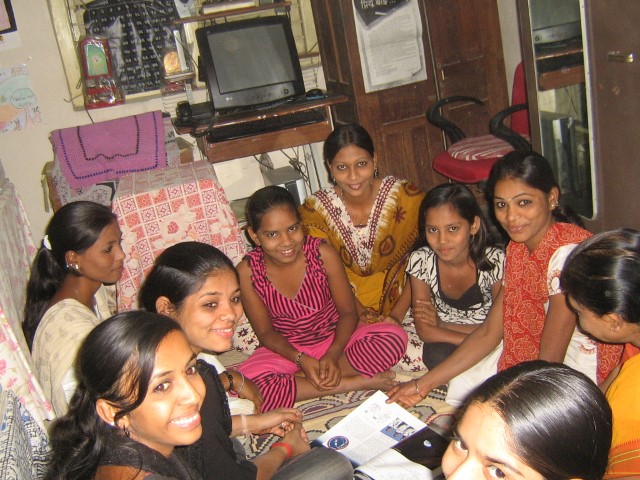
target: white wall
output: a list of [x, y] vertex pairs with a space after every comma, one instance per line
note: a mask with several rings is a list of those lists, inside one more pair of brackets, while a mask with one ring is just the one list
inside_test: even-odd
[[[75, 111], [67, 101], [69, 95], [60, 56], [47, 5], [44, 0], [12, 0], [21, 43], [19, 48], [0, 52], [0, 67], [9, 67], [16, 64], [26, 63], [32, 76], [32, 85], [42, 113], [43, 124], [23, 130], [0, 135], [0, 159], [7, 175], [15, 185], [25, 205], [36, 241], [41, 238], [52, 212], [46, 212], [40, 175], [43, 165], [52, 159], [53, 155], [48, 136], [51, 130], [90, 123], [87, 113], [83, 111]], [[513, 69], [519, 60], [519, 49], [513, 40], [518, 38], [515, 11], [515, 2], [511, 0], [498, 0], [507, 68], [507, 78], [512, 78]], [[90, 111], [94, 121], [102, 121], [163, 108], [160, 99], [146, 101]], [[218, 171], [223, 186], [228, 182], [221, 170], [233, 169], [232, 163], [228, 163]], [[255, 166], [243, 161], [240, 168], [254, 171]], [[247, 179], [246, 170], [240, 175], [231, 175], [231, 177]], [[513, 63], [514, 49], [518, 59]], [[230, 197], [238, 196], [231, 193]]]
[[[14, 183], [26, 209], [37, 242], [41, 237], [52, 212], [45, 212], [43, 191], [41, 187], [40, 176], [43, 165], [54, 157], [48, 135], [52, 130], [92, 122], [85, 111], [73, 111], [72, 106], [66, 101], [69, 96], [61, 60], [46, 1], [42, 0], [12, 0], [21, 46], [15, 49], [0, 51], [0, 67], [4, 68], [17, 64], [26, 63], [32, 78], [32, 86], [40, 107], [43, 120], [42, 124], [19, 131], [7, 133], [0, 135], [0, 157], [7, 176]], [[90, 111], [95, 122], [134, 114], [161, 109], [161, 100], [157, 100]]]
[[511, 95], [513, 74], [518, 63], [522, 60], [520, 39], [519, 34], [516, 3], [515, 0], [497, 0], [500, 20], [500, 24], [505, 62], [506, 75], [509, 92], [509, 98]]

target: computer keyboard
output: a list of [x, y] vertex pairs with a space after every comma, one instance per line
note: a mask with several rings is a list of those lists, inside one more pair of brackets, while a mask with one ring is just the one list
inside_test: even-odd
[[295, 127], [315, 123], [326, 121], [324, 109], [313, 109], [290, 113], [247, 122], [218, 126], [209, 130], [207, 134], [208, 141], [212, 143], [219, 142], [261, 134]]

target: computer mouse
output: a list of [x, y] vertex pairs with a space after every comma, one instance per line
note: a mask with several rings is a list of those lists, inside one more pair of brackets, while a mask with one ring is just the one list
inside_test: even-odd
[[306, 92], [306, 98], [309, 99], [315, 99], [324, 98], [325, 94], [321, 89], [317, 88], [312, 88]]

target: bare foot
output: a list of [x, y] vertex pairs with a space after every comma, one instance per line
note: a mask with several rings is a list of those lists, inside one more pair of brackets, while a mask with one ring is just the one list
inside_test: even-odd
[[296, 401], [306, 400], [312, 398], [316, 398], [325, 395], [363, 390], [378, 390], [387, 391], [396, 384], [395, 379], [395, 372], [389, 370], [376, 374], [370, 379], [361, 375], [343, 376], [338, 386], [328, 390], [319, 391], [304, 378], [296, 377], [297, 390]]
[[344, 378], [344, 383], [349, 385], [349, 390], [379, 390], [386, 391], [393, 387], [396, 383], [394, 380], [396, 375], [394, 371], [389, 370], [387, 371], [378, 373], [369, 379], [361, 375]]
[[380, 390], [385, 392], [392, 388], [397, 382], [395, 381], [396, 373], [391, 370], [387, 370], [387, 371], [379, 373], [375, 375], [369, 380], [372, 384], [371, 389], [375, 389]]

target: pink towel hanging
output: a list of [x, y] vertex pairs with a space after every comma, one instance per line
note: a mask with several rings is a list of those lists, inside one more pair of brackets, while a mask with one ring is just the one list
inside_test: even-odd
[[116, 180], [122, 176], [130, 173], [167, 167], [164, 139], [164, 129], [161, 111], [156, 111], [93, 124], [56, 130], [50, 134], [56, 158], [71, 188], [82, 188], [106, 181]]

